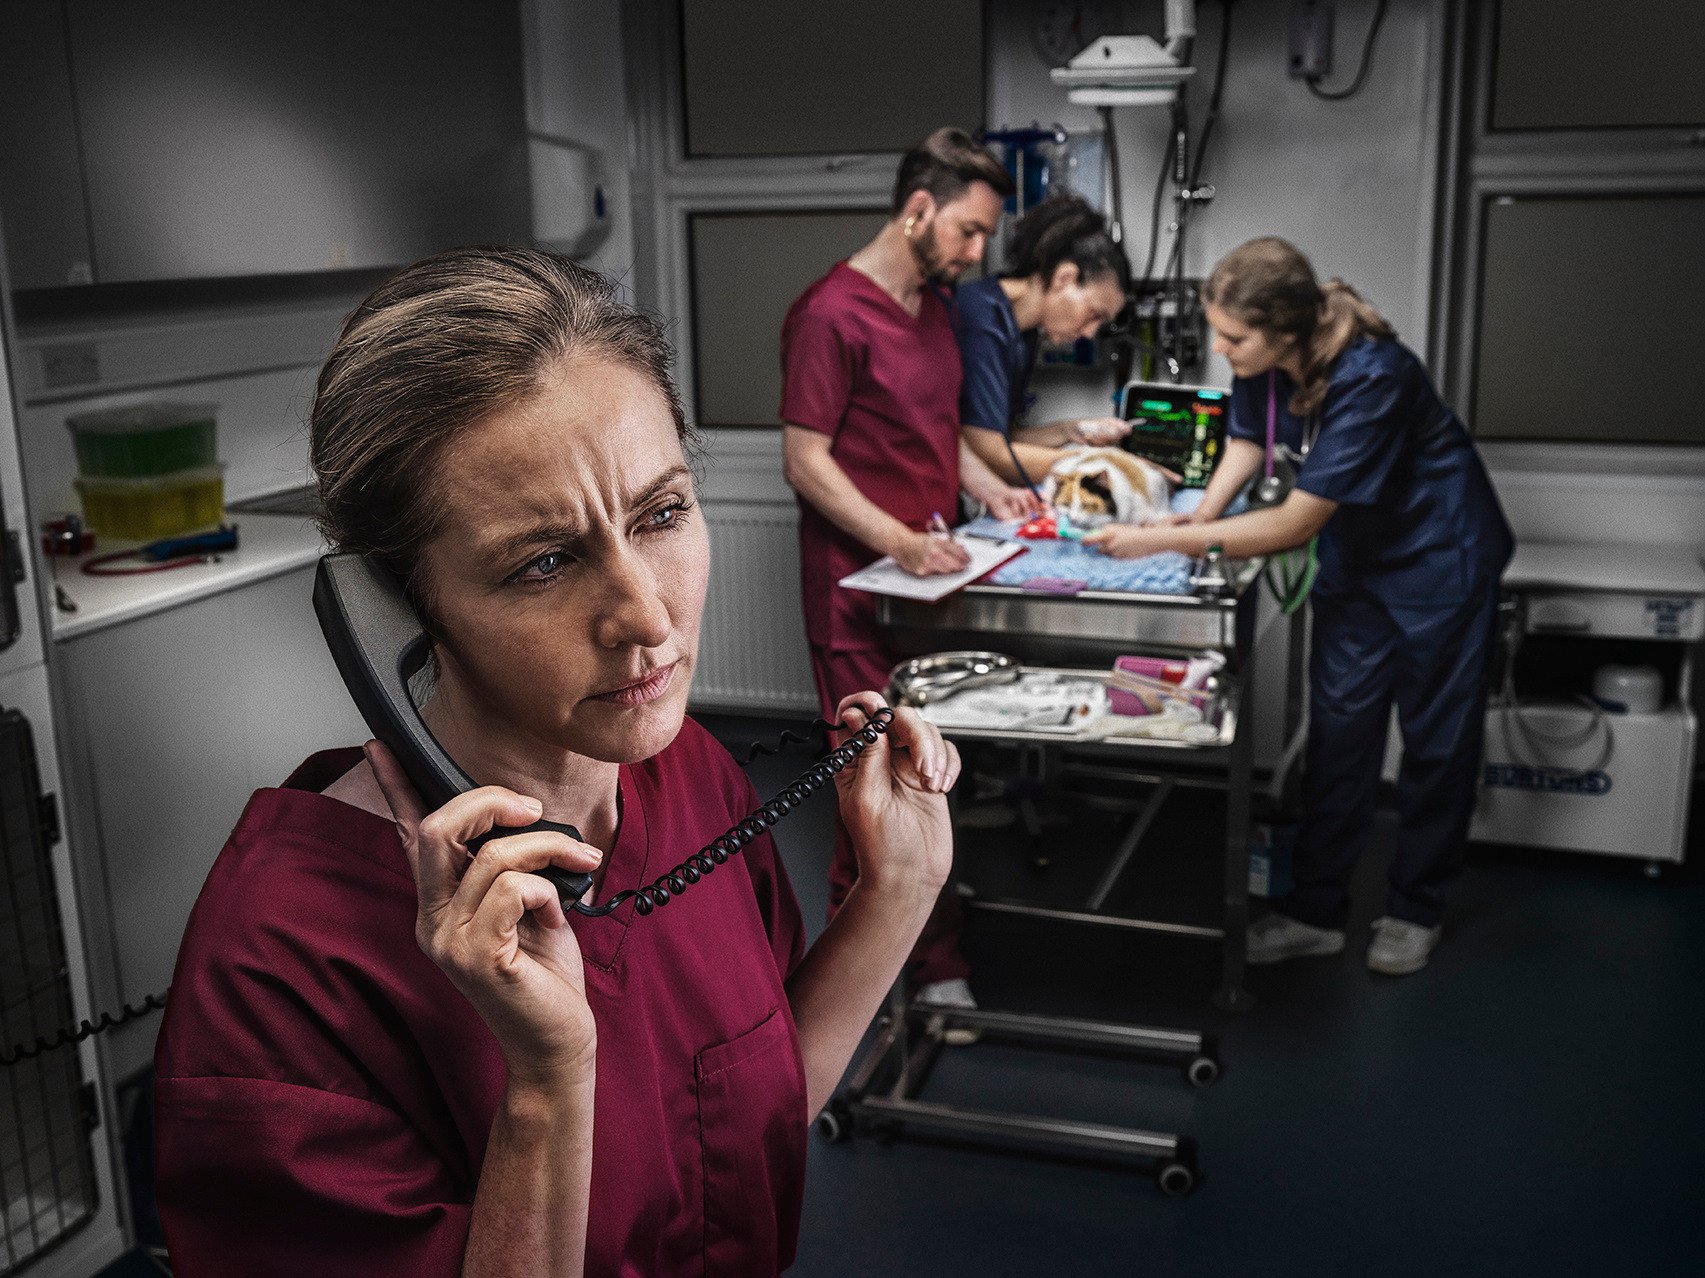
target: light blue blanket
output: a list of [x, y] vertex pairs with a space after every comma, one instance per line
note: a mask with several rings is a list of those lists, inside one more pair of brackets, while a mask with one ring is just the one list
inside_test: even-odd
[[[1115, 559], [1075, 541], [1063, 540], [1024, 541], [1028, 551], [1000, 566], [988, 579], [997, 585], [1020, 587], [1039, 578], [1056, 578], [1084, 582], [1087, 589], [1177, 595], [1189, 594], [1193, 560], [1180, 552], [1164, 552], [1137, 559]], [[997, 521], [985, 515], [963, 526], [962, 532], [982, 536], [1015, 538], [1015, 531], [1024, 521]], [[1199, 489], [1184, 489], [1173, 495], [1172, 512], [1179, 515], [1194, 510], [1204, 495]]]

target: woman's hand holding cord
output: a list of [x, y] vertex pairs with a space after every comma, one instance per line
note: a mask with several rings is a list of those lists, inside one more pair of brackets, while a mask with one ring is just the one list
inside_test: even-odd
[[[859, 858], [860, 881], [882, 889], [921, 890], [932, 899], [952, 871], [952, 833], [946, 797], [959, 775], [960, 759], [956, 747], [913, 708], [896, 708], [890, 728], [836, 777], [840, 811]], [[838, 716], [850, 731], [862, 728], [886, 702], [873, 691], [843, 699]]]
[[[956, 748], [914, 710], [901, 707], [887, 730], [836, 777], [840, 810], [858, 856], [859, 877], [841, 908], [787, 981], [787, 992], [799, 1034], [806, 1072], [808, 1116], [814, 1115], [831, 1096], [862, 1036], [902, 968], [947, 879], [952, 863], [952, 830], [945, 796], [959, 776], [960, 760]], [[863, 727], [885, 703], [875, 692], [863, 692], [840, 702], [839, 719], [853, 731]]]

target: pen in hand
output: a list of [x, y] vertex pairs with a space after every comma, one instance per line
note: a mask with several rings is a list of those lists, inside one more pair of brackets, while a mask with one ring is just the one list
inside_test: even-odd
[[968, 565], [970, 557], [954, 536], [939, 512], [934, 512], [921, 533], [913, 533], [893, 553], [894, 558], [904, 570], [915, 576], [933, 576], [960, 571]]

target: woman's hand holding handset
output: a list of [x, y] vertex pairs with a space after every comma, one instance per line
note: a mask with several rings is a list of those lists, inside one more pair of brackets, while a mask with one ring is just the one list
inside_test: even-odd
[[[861, 882], [882, 889], [922, 893], [932, 900], [950, 873], [952, 862], [952, 832], [946, 796], [960, 774], [958, 749], [913, 708], [896, 708], [890, 728], [835, 777], [841, 814], [858, 856]], [[837, 715], [850, 731], [862, 728], [886, 703], [878, 693], [867, 691], [842, 699]]]
[[541, 817], [539, 801], [493, 785], [458, 795], [436, 811], [427, 812], [402, 770], [385, 746], [371, 741], [365, 749], [369, 764], [391, 808], [417, 884], [416, 940], [474, 1007], [498, 1041], [511, 1080], [548, 1089], [592, 1077], [598, 1032], [586, 997], [580, 949], [552, 884], [531, 872], [553, 864], [572, 871], [594, 870], [603, 856], [596, 848], [544, 830], [491, 840], [470, 858], [467, 844], [496, 826], [525, 826]]
[[586, 995], [581, 953], [553, 885], [533, 872], [551, 864], [573, 871], [592, 871], [602, 859], [599, 850], [546, 830], [492, 839], [470, 858], [468, 844], [495, 827], [526, 826], [542, 816], [539, 802], [495, 785], [471, 790], [428, 813], [392, 754], [376, 741], [367, 743], [366, 758], [390, 807], [417, 884], [416, 941], [472, 1005], [496, 1039], [507, 1069], [504, 1093], [492, 1126], [474, 1198], [460, 1278], [538, 1278], [583, 1274], [589, 1219], [597, 1032]]

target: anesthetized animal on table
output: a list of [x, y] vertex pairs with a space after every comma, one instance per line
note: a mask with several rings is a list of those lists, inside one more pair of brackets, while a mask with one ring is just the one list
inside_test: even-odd
[[1169, 513], [1173, 486], [1165, 470], [1119, 447], [1076, 449], [1053, 464], [1043, 484], [1043, 495], [1052, 507], [1066, 513], [1078, 527], [1094, 527], [1113, 522], [1147, 524], [1163, 518]]

